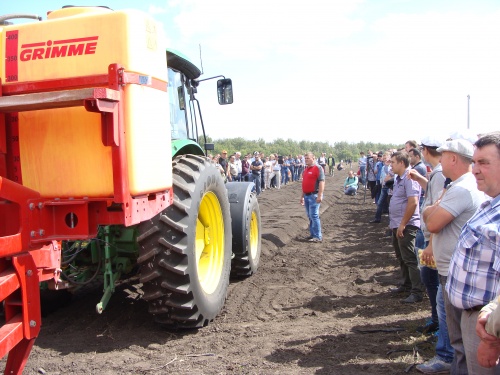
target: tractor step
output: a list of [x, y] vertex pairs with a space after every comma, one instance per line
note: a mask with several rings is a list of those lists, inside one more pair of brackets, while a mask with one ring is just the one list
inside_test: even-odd
[[12, 318], [0, 328], [0, 357], [3, 357], [23, 339], [23, 327], [22, 314], [18, 314]]
[[21, 374], [35, 340], [39, 332], [41, 319], [40, 313], [39, 280], [37, 268], [30, 252], [24, 252], [9, 258], [0, 259], [0, 300], [3, 304], [4, 324], [0, 326], [0, 359], [8, 354], [7, 361], [4, 374]]
[[20, 287], [20, 284], [17, 276], [14, 270], [9, 267], [9, 268], [0, 273], [0, 301], [4, 300]]

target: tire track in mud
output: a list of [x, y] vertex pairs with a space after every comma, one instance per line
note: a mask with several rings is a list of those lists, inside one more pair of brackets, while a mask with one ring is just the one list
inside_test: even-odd
[[[366, 249], [373, 245], [376, 250], [380, 252], [385, 248], [388, 258], [388, 268], [380, 267], [376, 270], [392, 279], [394, 271], [391, 252], [386, 248], [389, 243], [380, 234], [378, 243], [373, 243], [374, 231], [380, 231], [379, 228], [368, 227], [364, 235], [359, 236], [358, 231], [353, 232], [353, 227], [359, 227], [359, 220], [366, 220], [365, 216], [360, 216], [359, 208], [350, 214], [353, 205], [364, 205], [363, 211], [369, 214], [373, 211], [373, 207], [367, 204], [363, 192], [356, 196], [344, 196], [342, 189], [343, 178], [327, 178], [324, 201], [321, 206], [322, 229], [324, 238], [322, 244], [312, 244], [299, 240], [308, 235], [306, 214], [299, 202], [301, 191], [301, 183], [297, 182], [283, 187], [280, 196], [273, 195], [272, 200], [267, 199], [265, 190], [259, 198], [259, 204], [261, 209], [263, 234], [261, 263], [258, 272], [250, 278], [231, 284], [224, 312], [227, 321], [232, 319], [245, 321], [264, 322], [271, 320], [287, 323], [300, 315], [331, 311], [339, 303], [351, 305], [346, 299], [353, 295], [363, 295], [383, 291], [385, 286], [380, 284], [374, 277], [367, 277], [363, 271], [363, 262], [366, 268], [374, 268], [367, 259], [374, 255], [370, 252], [366, 253]], [[269, 234], [275, 235], [277, 239], [269, 240]], [[357, 303], [354, 297], [352, 307], [356, 307]]]
[[[240, 320], [244, 320], [265, 322], [271, 319], [275, 321], [288, 321], [292, 315], [304, 313], [293, 310], [309, 309], [306, 306], [301, 306], [297, 297], [297, 289], [302, 294], [307, 293], [312, 300], [319, 290], [324, 288], [317, 283], [332, 271], [331, 263], [337, 259], [337, 254], [325, 255], [322, 249], [329, 240], [326, 235], [323, 244], [311, 244], [300, 240], [308, 235], [308, 223], [304, 209], [300, 204], [301, 182], [296, 182], [283, 186], [278, 197], [274, 193], [272, 199], [266, 198], [266, 190], [258, 197], [262, 220], [262, 253], [261, 262], [258, 272], [250, 278], [230, 284], [227, 301], [223, 312], [228, 320], [232, 316]], [[325, 189], [324, 200], [321, 206], [321, 213], [335, 208], [335, 202], [339, 197], [337, 184], [331, 184], [331, 179], [327, 183]], [[321, 223], [325, 231], [331, 231], [337, 225]]]

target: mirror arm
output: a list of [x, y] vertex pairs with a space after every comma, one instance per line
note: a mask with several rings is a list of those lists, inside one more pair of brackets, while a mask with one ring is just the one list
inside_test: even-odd
[[215, 76], [203, 79], [197, 80], [193, 80], [196, 82], [200, 82], [209, 80], [217, 78], [221, 78], [225, 79], [225, 76], [221, 75], [217, 75], [219, 76]]

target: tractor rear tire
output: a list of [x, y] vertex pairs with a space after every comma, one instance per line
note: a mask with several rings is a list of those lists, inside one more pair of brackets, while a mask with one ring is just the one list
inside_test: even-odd
[[253, 183], [235, 182], [229, 182], [226, 185], [228, 191], [232, 223], [232, 232], [233, 236], [232, 245], [233, 256], [231, 270], [231, 277], [246, 277], [250, 276], [256, 272], [260, 263], [261, 247], [261, 218], [259, 206]]
[[141, 273], [140, 279], [143, 284], [144, 298], [149, 303], [149, 311], [154, 315], [157, 322], [171, 327], [194, 328], [205, 326], [215, 318], [223, 307], [227, 293], [231, 263], [231, 241], [232, 237], [230, 211], [226, 188], [218, 170], [207, 158], [194, 155], [182, 155], [173, 160], [173, 203], [158, 215], [138, 226], [139, 234], [138, 239], [140, 254], [138, 261]]

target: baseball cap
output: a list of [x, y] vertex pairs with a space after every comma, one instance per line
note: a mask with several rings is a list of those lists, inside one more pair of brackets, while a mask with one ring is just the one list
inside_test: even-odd
[[472, 158], [474, 152], [474, 148], [471, 142], [467, 140], [463, 139], [456, 139], [444, 142], [437, 150], [439, 152], [445, 152], [443, 151], [453, 152], [468, 158]]
[[423, 146], [437, 148], [441, 146], [443, 144], [443, 140], [442, 140], [435, 136], [427, 136], [423, 138], [422, 137], [421, 144]]
[[223, 150], [222, 152], [223, 154], [228, 152], [226, 151], [228, 150]]
[[464, 129], [462, 130], [456, 131], [451, 134], [450, 133], [449, 139], [463, 139], [468, 141], [473, 144], [478, 140], [478, 136], [474, 132], [469, 129]]
[[252, 154], [257, 155], [260, 153], [257, 151], [256, 151]]

